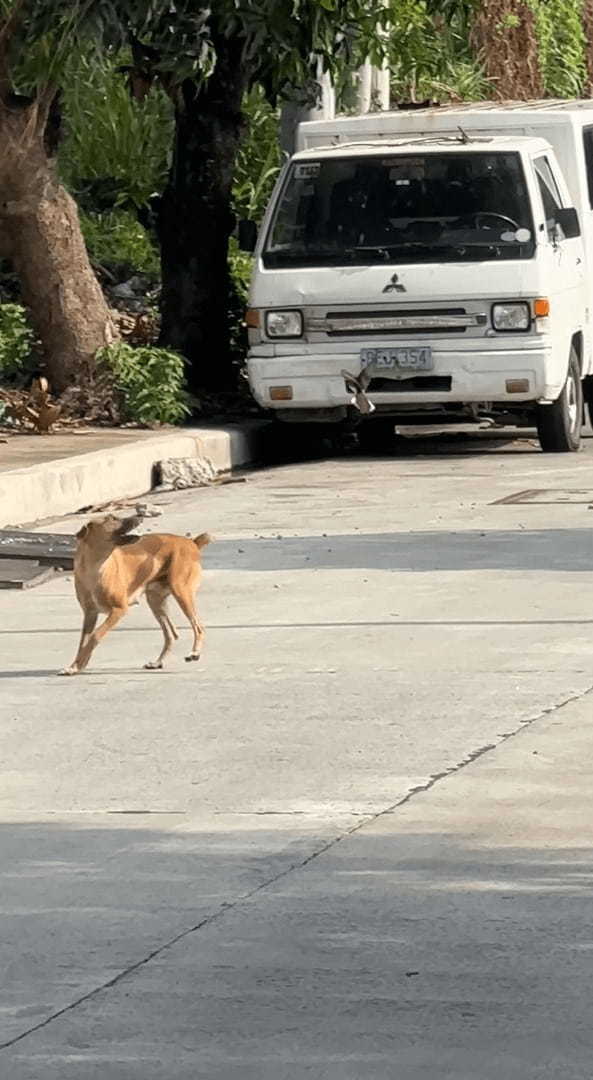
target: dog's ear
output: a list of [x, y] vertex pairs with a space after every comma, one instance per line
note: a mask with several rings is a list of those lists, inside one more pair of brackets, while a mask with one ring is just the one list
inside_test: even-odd
[[127, 518], [122, 519], [114, 529], [113, 534], [115, 536], [123, 537], [140, 525], [142, 521], [142, 517], [138, 513]]
[[77, 539], [81, 540], [85, 538], [88, 532], [89, 528], [89, 524], [87, 523], [80, 529], [76, 535]]

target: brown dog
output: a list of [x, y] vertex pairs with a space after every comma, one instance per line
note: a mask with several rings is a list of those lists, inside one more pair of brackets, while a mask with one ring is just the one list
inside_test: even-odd
[[[109, 515], [88, 523], [78, 533], [74, 569], [76, 595], [83, 611], [83, 627], [78, 653], [72, 665], [60, 674], [73, 675], [85, 669], [95, 648], [105, 636], [125, 615], [129, 607], [145, 593], [149, 605], [163, 632], [164, 646], [157, 660], [146, 664], [146, 669], [160, 669], [178, 635], [166, 611], [167, 598], [172, 595], [189, 621], [194, 633], [193, 650], [186, 660], [198, 661], [205, 632], [198, 619], [195, 607], [195, 595], [201, 575], [200, 550], [212, 540], [206, 533], [191, 539], [171, 534], [153, 534], [136, 538], [127, 536], [143, 520], [137, 515], [123, 520]], [[108, 617], [96, 630], [96, 625], [99, 613], [105, 613]]]

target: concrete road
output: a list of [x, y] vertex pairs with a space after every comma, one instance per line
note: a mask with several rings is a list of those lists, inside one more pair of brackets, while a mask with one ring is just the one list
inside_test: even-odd
[[[102, 646], [88, 675], [67, 681], [54, 675], [76, 651], [79, 615], [67, 577], [25, 594], [0, 595], [2, 654], [0, 792], [0, 1076], [16, 1080], [383, 1080], [589, 1078], [593, 1053], [591, 710], [593, 679], [593, 514], [593, 454], [544, 456], [530, 443], [435, 441], [383, 459], [349, 456], [253, 473], [246, 483], [159, 497], [165, 514], [152, 531], [213, 532], [218, 541], [206, 551], [201, 607], [209, 634], [202, 664], [184, 665], [182, 642], [167, 673], [144, 672], [140, 665], [157, 654], [160, 637], [144, 604]], [[74, 519], [58, 524], [62, 532], [79, 527]]]

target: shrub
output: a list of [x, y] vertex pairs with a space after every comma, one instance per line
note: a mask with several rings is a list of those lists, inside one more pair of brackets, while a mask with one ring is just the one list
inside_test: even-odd
[[25, 374], [32, 365], [32, 353], [35, 340], [34, 333], [28, 323], [25, 310], [21, 305], [10, 303], [0, 305], [0, 379], [13, 379], [17, 376]]
[[156, 347], [136, 347], [123, 343], [117, 343], [99, 351], [97, 358], [99, 371], [108, 369], [113, 377], [115, 389], [121, 394], [125, 415], [129, 420], [146, 425], [157, 424], [179, 424], [190, 412], [184, 387], [184, 359], [175, 352]]
[[160, 273], [159, 254], [148, 233], [131, 212], [114, 210], [103, 213], [80, 213], [81, 226], [91, 261], [95, 264], [127, 274], [140, 273], [157, 280]]
[[583, 94], [586, 78], [586, 38], [583, 22], [583, 0], [562, 0], [552, 5], [543, 0], [531, 0], [535, 13], [535, 25], [538, 42], [539, 60], [546, 94], [555, 97], [579, 97]]
[[[140, 207], [146, 205], [153, 193], [161, 191], [166, 180], [173, 137], [174, 121], [172, 104], [163, 91], [155, 88], [142, 103], [132, 100], [126, 80], [118, 69], [131, 61], [128, 53], [111, 50], [99, 59], [95, 52], [74, 49], [64, 78], [63, 105], [68, 134], [59, 152], [60, 175], [72, 193], [89, 208], [100, 210], [115, 207]], [[102, 189], [106, 197], [96, 202], [92, 196]]]
[[251, 254], [241, 251], [235, 238], [231, 236], [229, 244], [229, 268], [232, 286], [244, 304], [246, 304], [248, 296], [251, 275], [253, 268], [253, 257]]
[[231, 353], [236, 360], [242, 360], [246, 354], [247, 346], [247, 336], [244, 319], [253, 264], [253, 257], [249, 254], [240, 251], [236, 240], [231, 238], [229, 248], [229, 269], [231, 286], [229, 300], [229, 324]]
[[245, 120], [245, 134], [236, 160], [233, 190], [233, 207], [237, 216], [260, 221], [281, 167], [281, 153], [278, 141], [278, 111], [267, 102], [262, 88], [256, 85], [244, 96], [243, 109]]

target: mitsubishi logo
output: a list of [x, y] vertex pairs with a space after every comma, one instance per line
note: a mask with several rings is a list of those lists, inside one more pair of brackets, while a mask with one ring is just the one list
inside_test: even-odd
[[390, 280], [387, 284], [382, 291], [383, 293], [396, 292], [406, 292], [406, 289], [404, 285], [399, 283], [399, 278], [397, 273], [394, 273]]

